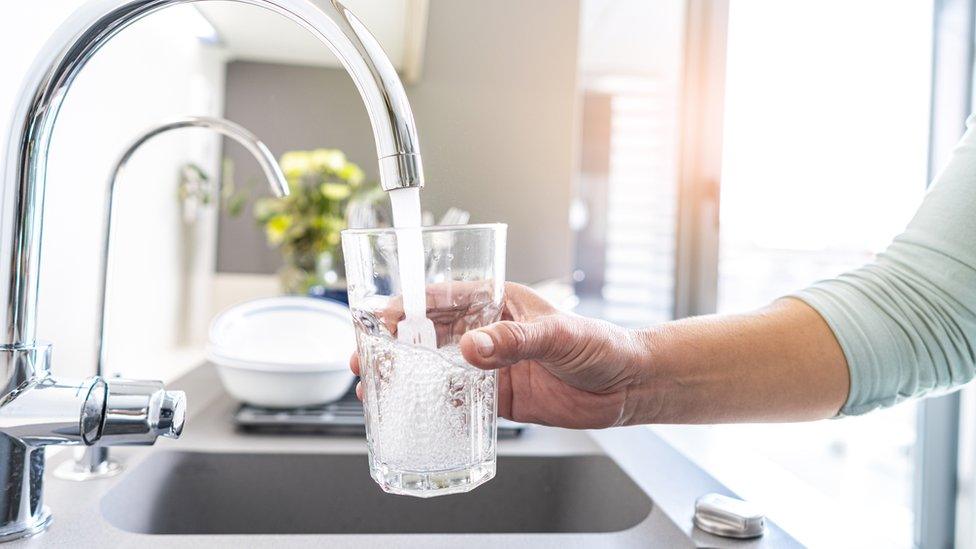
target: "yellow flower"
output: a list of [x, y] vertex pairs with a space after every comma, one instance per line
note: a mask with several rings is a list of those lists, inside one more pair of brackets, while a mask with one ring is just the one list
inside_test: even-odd
[[345, 154], [342, 151], [334, 149], [318, 149], [310, 153], [311, 159], [312, 167], [317, 170], [336, 172], [341, 171], [346, 164]]
[[283, 173], [290, 179], [295, 179], [299, 178], [305, 173], [313, 169], [314, 165], [312, 159], [311, 153], [304, 151], [291, 151], [282, 156], [279, 163]]
[[320, 191], [324, 197], [331, 200], [338, 201], [348, 198], [351, 194], [351, 188], [347, 185], [343, 183], [327, 183], [329, 182], [321, 184]]
[[278, 245], [282, 243], [288, 230], [293, 225], [293, 219], [291, 215], [281, 214], [273, 216], [266, 224], [265, 227], [266, 237], [269, 243], [273, 245]]
[[338, 173], [339, 177], [349, 182], [354, 187], [362, 183], [364, 179], [364, 174], [361, 168], [354, 163], [349, 162]]

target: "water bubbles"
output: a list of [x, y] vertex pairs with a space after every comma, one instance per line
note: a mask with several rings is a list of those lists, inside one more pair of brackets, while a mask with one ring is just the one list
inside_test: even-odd
[[376, 383], [367, 383], [367, 401], [372, 411], [368, 424], [368, 438], [377, 460], [393, 468], [414, 471], [433, 471], [467, 467], [480, 461], [493, 452], [492, 426], [495, 420], [496, 373], [476, 369], [465, 362], [457, 345], [450, 345], [434, 350], [403, 344], [391, 338], [360, 333], [360, 346], [364, 356], [364, 376], [372, 376]]

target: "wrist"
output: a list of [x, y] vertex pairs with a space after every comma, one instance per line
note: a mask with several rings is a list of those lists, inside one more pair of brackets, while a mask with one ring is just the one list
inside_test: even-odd
[[665, 365], [667, 358], [667, 338], [664, 330], [658, 327], [629, 330], [632, 349], [629, 362], [630, 379], [627, 386], [622, 425], [629, 425], [657, 423], [667, 422], [666, 417], [670, 412], [666, 409], [667, 399], [661, 397], [669, 391], [669, 386], [673, 384], [671, 379], [662, 373], [667, 369]]

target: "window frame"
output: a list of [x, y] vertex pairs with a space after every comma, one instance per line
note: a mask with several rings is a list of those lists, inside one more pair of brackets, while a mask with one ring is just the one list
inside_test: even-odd
[[680, 130], [677, 168], [678, 198], [673, 319], [715, 313], [717, 305], [719, 246], [719, 215], [724, 121], [725, 79], [729, 12], [730, 0], [687, 0], [686, 5], [681, 103], [678, 124]]
[[[921, 549], [951, 547], [964, 541], [956, 536], [963, 531], [957, 531], [960, 426], [962, 422], [960, 394], [955, 392], [947, 395], [922, 401], [919, 406], [916, 431], [914, 494], [914, 545]], [[976, 43], [976, 0], [934, 0], [928, 182], [932, 181], [948, 160], [959, 139], [965, 131], [965, 120], [972, 111], [974, 47]]]

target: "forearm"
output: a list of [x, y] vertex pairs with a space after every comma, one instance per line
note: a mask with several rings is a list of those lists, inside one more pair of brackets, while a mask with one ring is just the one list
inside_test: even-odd
[[976, 118], [969, 119], [970, 128], [904, 233], [870, 264], [797, 292], [796, 299], [784, 299], [755, 314], [703, 317], [665, 324], [639, 333], [647, 350], [635, 370], [639, 379], [630, 392], [627, 411], [632, 422], [796, 421], [864, 413], [905, 400], [953, 389], [976, 377], [976, 217], [972, 211], [976, 198]]
[[748, 314], [698, 317], [665, 324], [638, 332], [645, 350], [635, 369], [635, 379], [628, 393], [625, 422], [630, 423], [694, 423], [763, 422], [816, 420], [835, 416], [848, 396], [849, 376], [844, 354], [829, 327], [817, 312], [799, 300], [783, 299], [758, 312]]

